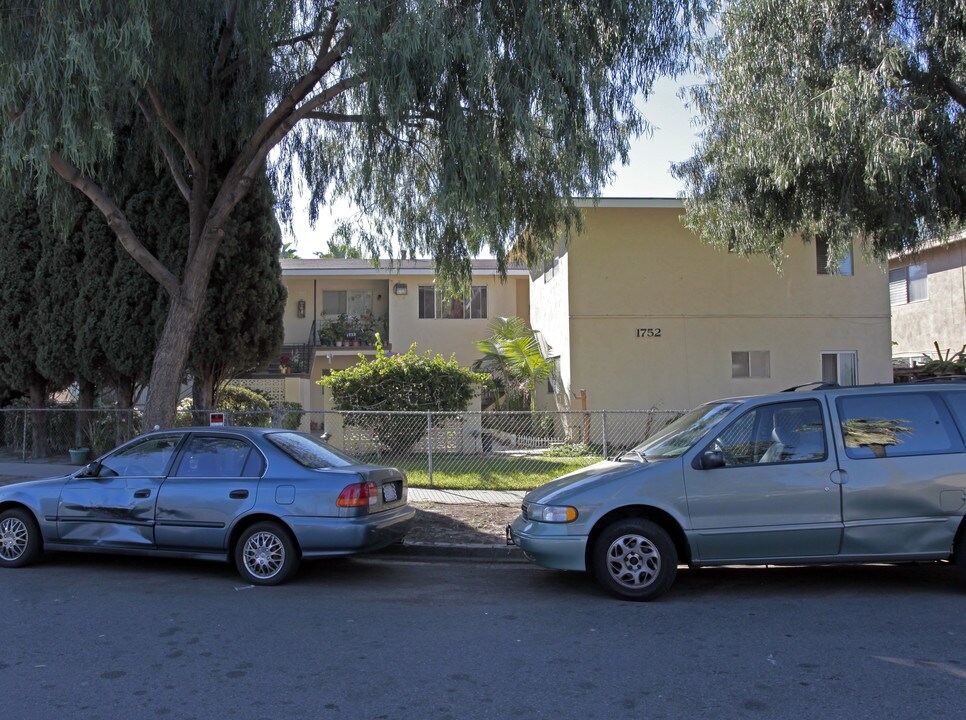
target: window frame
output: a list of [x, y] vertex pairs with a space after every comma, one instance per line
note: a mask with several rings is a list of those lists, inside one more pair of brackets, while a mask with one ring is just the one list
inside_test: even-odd
[[[770, 350], [738, 350], [736, 351], [731, 351], [732, 365], [732, 379], [739, 379], [743, 380], [748, 379], [771, 379]], [[765, 374], [761, 375], [756, 374], [752, 374], [753, 367], [752, 358], [753, 353], [763, 356], [765, 368]], [[735, 361], [735, 356], [745, 355], [748, 374], [735, 374], [737, 367]]]
[[848, 255], [838, 260], [835, 268], [830, 268], [828, 263], [829, 257], [829, 248], [827, 240], [823, 238], [816, 238], [815, 244], [816, 250], [816, 262], [817, 274], [829, 276], [840, 276], [845, 277], [854, 276], [854, 248], [850, 245]]
[[[857, 350], [847, 350], [841, 351], [829, 350], [827, 351], [820, 351], [819, 374], [823, 383], [832, 382], [842, 387], [850, 387], [859, 385], [859, 375], [858, 354]], [[842, 356], [851, 356], [853, 359], [853, 372], [854, 376], [853, 380], [850, 384], [844, 385], [841, 381], [841, 360]], [[826, 380], [824, 370], [824, 358], [828, 355], [832, 355], [836, 356], [836, 376], [835, 380]]]
[[[928, 290], [928, 264], [925, 260], [919, 263], [911, 263], [898, 267], [889, 269], [888, 274], [890, 305], [892, 307], [908, 304], [927, 301], [929, 297]], [[902, 284], [902, 299], [897, 301], [892, 300], [900, 293], [893, 291], [894, 286], [898, 287], [898, 283]], [[923, 273], [919, 277], [911, 278], [914, 267], [917, 272]], [[902, 272], [901, 278], [893, 279], [893, 273]], [[915, 283], [917, 297], [913, 297], [913, 283]]]
[[[472, 285], [466, 298], [462, 299], [463, 309], [461, 317], [441, 316], [443, 303], [450, 302], [459, 302], [460, 298], [448, 298], [440, 293], [434, 285], [419, 285], [417, 291], [417, 318], [423, 320], [486, 320], [489, 316], [488, 285]], [[477, 317], [473, 315], [473, 306], [477, 304], [480, 308], [480, 313]], [[432, 310], [432, 315], [427, 314], [427, 304]], [[429, 294], [433, 295], [431, 302], [426, 299]]]

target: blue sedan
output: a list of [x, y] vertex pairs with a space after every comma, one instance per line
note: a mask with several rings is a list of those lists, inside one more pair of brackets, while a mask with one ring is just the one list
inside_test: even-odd
[[407, 479], [400, 470], [360, 463], [311, 435], [277, 429], [201, 427], [155, 432], [137, 437], [71, 475], [0, 486], [0, 567], [20, 567], [38, 560], [44, 549], [186, 557], [233, 561], [244, 580], [257, 585], [276, 585], [295, 574], [301, 559], [346, 555], [375, 550], [402, 540], [414, 521], [415, 510], [407, 504]]

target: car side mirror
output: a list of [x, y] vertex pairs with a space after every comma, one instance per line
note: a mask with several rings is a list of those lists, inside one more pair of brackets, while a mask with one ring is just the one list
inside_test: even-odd
[[696, 457], [692, 465], [696, 469], [706, 470], [724, 467], [725, 463], [723, 452], [719, 450], [707, 450]]
[[101, 468], [101, 463], [95, 460], [84, 467], [78, 475], [80, 477], [97, 477]]

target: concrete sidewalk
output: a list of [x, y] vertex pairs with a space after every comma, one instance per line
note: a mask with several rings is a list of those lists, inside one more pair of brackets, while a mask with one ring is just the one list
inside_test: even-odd
[[[383, 554], [424, 558], [454, 558], [499, 561], [524, 559], [522, 553], [517, 547], [482, 543], [409, 542], [382, 550]], [[408, 501], [414, 505], [434, 504], [434, 512], [446, 515], [446, 506], [469, 505], [499, 505], [519, 508], [526, 491], [448, 490], [429, 488], [408, 488]], [[67, 475], [78, 470], [79, 466], [61, 464], [26, 462], [0, 462], [0, 486], [16, 481]]]

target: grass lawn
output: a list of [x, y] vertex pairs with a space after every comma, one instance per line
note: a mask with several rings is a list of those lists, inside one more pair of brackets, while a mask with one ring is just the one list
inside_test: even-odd
[[426, 456], [381, 461], [405, 471], [412, 487], [451, 489], [506, 490], [528, 490], [539, 486], [556, 478], [599, 461], [598, 457], [535, 457], [465, 455], [441, 454], [433, 457], [433, 477], [430, 485]]

